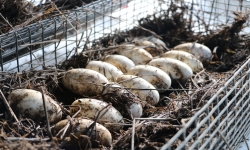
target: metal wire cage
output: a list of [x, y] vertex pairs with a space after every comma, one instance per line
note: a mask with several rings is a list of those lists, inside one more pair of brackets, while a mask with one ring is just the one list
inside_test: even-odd
[[[188, 122], [167, 144], [162, 147], [162, 149], [170, 149], [171, 145], [179, 139], [184, 139], [180, 145], [180, 146], [175, 149], [230, 149], [228, 148], [237, 149], [239, 146], [239, 142], [243, 141], [243, 136], [249, 135], [249, 120], [249, 100], [250, 96], [249, 89], [250, 82], [249, 77], [249, 72], [250, 60], [248, 59], [233, 75], [220, 89]], [[194, 123], [197, 126], [187, 135], [186, 133], [187, 129], [191, 127]], [[195, 136], [195, 141], [192, 142], [192, 137]]]
[[[59, 63], [69, 58], [77, 51], [81, 51], [88, 42], [110, 34], [126, 30], [138, 25], [137, 20], [152, 14], [159, 15], [170, 6], [172, 1], [152, 0], [100, 0], [71, 11], [63, 16], [59, 16], [39, 22], [5, 34], [0, 36], [0, 71], [20, 71], [32, 69], [42, 69], [43, 66], [52, 66], [56, 67]], [[171, 145], [182, 139], [182, 141], [176, 149], [226, 149], [230, 148], [237, 149], [240, 141], [243, 139], [243, 135], [248, 135], [250, 132], [250, 121], [249, 117], [250, 105], [250, 92], [249, 88], [250, 84], [250, 74], [249, 70], [250, 64], [250, 59], [248, 59], [221, 88], [185, 125], [182, 129], [161, 148], [164, 149], [171, 149]], [[232, 11], [244, 11], [249, 8], [250, 1], [234, 0], [221, 1], [217, 0], [209, 0], [205, 1], [201, 0], [175, 0], [180, 3], [185, 3], [191, 8], [185, 15], [186, 18], [193, 18], [190, 24], [192, 24], [192, 30], [206, 34], [207, 31], [217, 29], [224, 25], [231, 23], [234, 20]], [[205, 25], [197, 18], [201, 18], [207, 24]], [[242, 32], [248, 32], [250, 28], [245, 28]], [[187, 134], [187, 129], [193, 129]], [[196, 128], [189, 128], [195, 124]]]
[[[90, 41], [109, 34], [126, 29], [139, 19], [157, 10], [155, 7], [150, 10], [142, 8], [148, 5], [153, 6], [153, 1], [146, 0], [142, 0], [129, 3], [131, 0], [107, 0], [103, 1], [97, 1], [75, 10], [73, 10], [69, 13], [42, 21], [17, 30], [12, 31], [6, 34], [0, 36], [0, 49], [1, 47], [0, 55], [1, 59], [0, 64], [1, 71], [20, 71], [30, 69], [41, 69], [41, 66], [48, 66], [46, 65], [55, 66], [60, 62], [68, 58], [73, 54], [72, 49], [76, 50], [81, 48], [85, 44], [87, 40]], [[127, 7], [127, 9], [123, 9], [123, 7]]]

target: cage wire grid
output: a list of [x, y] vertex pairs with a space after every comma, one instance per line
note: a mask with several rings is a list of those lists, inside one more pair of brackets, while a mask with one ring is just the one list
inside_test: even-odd
[[[0, 36], [0, 63], [1, 71], [20, 71], [32, 69], [42, 69], [42, 66], [57, 66], [57, 64], [67, 59], [77, 51], [82, 51], [85, 44], [92, 45], [86, 41], [92, 41], [110, 34], [130, 29], [137, 25], [137, 20], [152, 14], [159, 16], [170, 6], [171, 1], [149, 0], [100, 0], [64, 14], [67, 20], [60, 16], [50, 18], [17, 30], [15, 30]], [[222, 85], [220, 89], [185, 125], [185, 126], [161, 148], [170, 150], [172, 144], [177, 143], [179, 139], [183, 139], [177, 148], [177, 150], [184, 149], [238, 149], [239, 143], [243, 139], [243, 135], [247, 136], [250, 132], [249, 106], [250, 90], [250, 82], [249, 75], [250, 59], [247, 59], [245, 63], [235, 72], [229, 80]], [[232, 11], [244, 11], [249, 8], [250, 2], [246, 1], [230, 0], [209, 0], [205, 1], [201, 0], [185, 0], [184, 2], [192, 9], [184, 16], [192, 21], [188, 22], [193, 25], [193, 31], [208, 34], [210, 30], [214, 30], [222, 27], [234, 21]], [[136, 122], [143, 120], [143, 118], [134, 119], [133, 129]], [[204, 25], [198, 18], [202, 18], [208, 24]], [[246, 28], [243, 32], [248, 32], [250, 28]], [[132, 144], [131, 149], [136, 146]], [[133, 144], [133, 136], [131, 142]], [[126, 8], [121, 7], [126, 5]], [[77, 37], [75, 30], [77, 30]], [[155, 118], [148, 118], [153, 120]]]
[[[249, 96], [249, 84], [250, 86], [249, 78], [250, 74], [249, 73], [250, 60], [248, 59], [219, 90], [187, 123], [167, 144], [162, 147], [162, 149], [171, 149], [171, 145], [179, 139], [184, 139], [180, 145], [175, 150], [184, 149], [230, 149], [228, 148], [236, 149], [239, 147], [238, 143], [243, 139], [243, 135], [247, 135], [249, 132]], [[195, 127], [187, 136], [186, 133], [188, 128], [192, 128], [191, 125], [195, 125]], [[192, 143], [192, 137], [195, 136], [195, 141]], [[223, 110], [218, 108], [223, 106]], [[226, 145], [227, 142], [230, 145]], [[215, 118], [212, 116], [216, 116]]]
[[[16, 71], [26, 70], [30, 68], [37, 68], [41, 69], [41, 64], [48, 64], [52, 66], [61, 61], [62, 61], [69, 57], [69, 54], [74, 54], [69, 52], [69, 50], [82, 48], [87, 40], [92, 41], [97, 38], [102, 37], [116, 31], [128, 28], [134, 22], [140, 18], [137, 17], [146, 17], [146, 15], [150, 14], [147, 9], [140, 9], [147, 4], [153, 5], [152, 1], [138, 0], [130, 4], [127, 9], [122, 9], [121, 7], [128, 4], [132, 0], [126, 0], [112, 1], [106, 0], [108, 1], [98, 1], [72, 11], [68, 14], [65, 14], [67, 21], [60, 16], [51, 18], [12, 32], [0, 36], [0, 48], [4, 50], [0, 52], [1, 62], [1, 70]], [[78, 31], [77, 40], [81, 43], [76, 43], [76, 37], [74, 28]], [[45, 44], [34, 44], [37, 42], [48, 42]], [[73, 28], [68, 22], [69, 21], [74, 26]], [[81, 45], [76, 48], [76, 44]], [[152, 11], [157, 9], [152, 8], [151, 15]], [[136, 12], [136, 15], [135, 15], [131, 12]], [[51, 54], [56, 55], [53, 58]], [[81, 34], [85, 34], [82, 38]], [[7, 66], [11, 63], [11, 67]], [[26, 58], [28, 54], [30, 57]], [[55, 43], [52, 43], [54, 39]], [[140, 5], [142, 3], [145, 5]], [[48, 50], [53, 49], [55, 50]]]

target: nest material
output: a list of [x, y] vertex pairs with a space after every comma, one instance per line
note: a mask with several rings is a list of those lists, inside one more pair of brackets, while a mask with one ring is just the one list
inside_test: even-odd
[[2, 15], [0, 18], [1, 23], [0, 24], [0, 34], [9, 32], [10, 30], [17, 29], [30, 24], [37, 22], [37, 21], [46, 19], [53, 16], [60, 13], [53, 8], [52, 2], [56, 4], [54, 5], [60, 10], [70, 10], [84, 5], [92, 2], [97, 0], [55, 0], [49, 1], [44, 4], [36, 6], [32, 5], [34, 4], [28, 0], [0, 0], [0, 12]]
[[226, 26], [216, 33], [213, 33], [202, 39], [201, 42], [208, 46], [211, 50], [215, 49], [216, 51], [213, 60], [216, 61], [221, 61], [221, 63], [217, 64], [215, 64], [214, 68], [208, 67], [211, 69], [215, 71], [223, 72], [228, 71], [235, 67], [237, 63], [242, 61], [245, 60], [249, 53], [249, 51], [245, 49], [248, 44], [246, 44], [250, 42], [239, 35], [239, 33], [245, 26], [249, 17], [249, 13], [243, 14], [239, 12], [234, 12], [232, 13], [235, 15], [235, 19], [231, 26]]
[[130, 106], [135, 103], [141, 104], [143, 108], [146, 104], [146, 103], [141, 100], [130, 91], [122, 87], [117, 88], [113, 89], [112, 88], [112, 83], [111, 85], [107, 85], [106, 88], [111, 92], [108, 92], [99, 96], [97, 97], [99, 97], [105, 101], [112, 104], [123, 116], [123, 117], [131, 120], [133, 119], [132, 115], [130, 111]]
[[[154, 15], [143, 18], [138, 21], [139, 26], [132, 29], [126, 32], [123, 32], [117, 35], [109, 36], [100, 39], [99, 44], [94, 43], [97, 45], [101, 45], [105, 47], [109, 46], [118, 45], [126, 41], [132, 41], [134, 37], [141, 37], [150, 36], [154, 33], [160, 36], [162, 39], [170, 49], [175, 46], [186, 42], [196, 42], [204, 44], [212, 50], [216, 49], [214, 53], [213, 60], [210, 64], [206, 64], [206, 69], [219, 72], [223, 72], [228, 71], [234, 68], [239, 63], [246, 59], [250, 52], [247, 48], [249, 47], [249, 37], [247, 38], [243, 35], [239, 35], [240, 31], [248, 24], [249, 13], [244, 14], [239, 12], [232, 12], [235, 16], [234, 20], [231, 24], [224, 27], [215, 31], [208, 30], [204, 33], [211, 33], [205, 35], [201, 33], [196, 33], [192, 31], [192, 23], [184, 17], [185, 12], [190, 9], [184, 4], [178, 6], [172, 3], [168, 10], [164, 12], [162, 16], [158, 17]], [[200, 23], [205, 21], [198, 17], [196, 18]]]

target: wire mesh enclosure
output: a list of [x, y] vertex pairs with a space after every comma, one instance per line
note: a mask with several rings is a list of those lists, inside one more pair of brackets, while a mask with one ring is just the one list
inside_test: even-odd
[[[32, 68], [38, 68], [43, 65], [50, 65], [54, 66], [59, 62], [69, 57], [73, 48], [78, 50], [83, 44], [84, 46], [86, 40], [90, 41], [106, 35], [112, 32], [128, 28], [131, 25], [138, 19], [154, 12], [157, 8], [147, 9], [141, 9], [149, 4], [153, 6], [153, 1], [137, 1], [129, 4], [130, 0], [113, 1], [106, 0], [108, 1], [99, 1], [86, 5], [82, 8], [77, 9], [68, 14], [64, 14], [67, 19], [61, 16], [48, 19], [15, 31], [12, 31], [0, 37], [1, 41], [0, 47], [4, 50], [1, 53], [1, 70], [16, 71], [20, 71]], [[123, 7], [127, 7], [128, 3], [129, 5], [127, 9], [123, 9]], [[76, 43], [77, 40], [81, 43]], [[34, 44], [39, 42], [41, 44]], [[76, 30], [79, 34], [76, 34]]]
[[[57, 16], [10, 32], [0, 36], [0, 70], [3, 71], [19, 72], [32, 69], [41, 69], [48, 66], [57, 67], [59, 64], [68, 59], [74, 54], [80, 52], [86, 48], [86, 46], [91, 47], [91, 41], [119, 32], [131, 29], [138, 26], [138, 20], [147, 16], [152, 15], [159, 17], [172, 5], [173, 0], [100, 0], [71, 11], [61, 16]], [[177, 145], [174, 149], [230, 149], [228, 148], [237, 149], [244, 136], [250, 134], [250, 121], [249, 117], [250, 105], [250, 77], [250, 59], [247, 59], [222, 86], [218, 92], [197, 112], [186, 123], [161, 149], [173, 149], [173, 145]], [[216, 0], [186, 0], [182, 1], [176, 0], [177, 4], [185, 3], [189, 7], [184, 16], [188, 20], [187, 24], [194, 33], [207, 35], [216, 30], [233, 22], [234, 18], [233, 11], [246, 12], [250, 6], [250, 2], [241, 0], [228, 0], [224, 1]], [[250, 28], [246, 27], [240, 34], [249, 34]], [[134, 127], [136, 121], [140, 121], [144, 118], [134, 119]], [[135, 148], [132, 134], [132, 149]], [[177, 8], [176, 11], [181, 11]], [[173, 14], [169, 13], [170, 17]]]
[[[180, 145], [180, 146], [175, 149], [228, 149], [230, 148], [237, 149], [239, 142], [243, 139], [243, 135], [247, 136], [249, 133], [249, 118], [248, 120], [249, 112], [249, 64], [250, 60], [248, 59], [234, 74], [221, 88], [207, 103], [203, 108], [196, 113], [188, 122], [167, 144], [162, 147], [162, 149], [170, 149], [171, 145], [179, 139], [184, 139]], [[188, 128], [193, 125], [196, 127], [187, 135], [186, 133]], [[191, 136], [195, 136], [195, 141], [192, 141]]]

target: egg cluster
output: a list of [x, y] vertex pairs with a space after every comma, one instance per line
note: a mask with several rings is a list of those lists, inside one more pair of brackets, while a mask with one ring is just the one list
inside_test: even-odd
[[[153, 37], [140, 38], [136, 38], [133, 44], [124, 44], [120, 45], [115, 54], [105, 56], [104, 59], [97, 61], [90, 61], [85, 68], [72, 69], [67, 71], [62, 78], [62, 82], [65, 87], [72, 92], [81, 96], [88, 97], [102, 95], [116, 91], [125, 96], [130, 93], [139, 99], [139, 101], [126, 100], [126, 96], [124, 101], [126, 112], [133, 118], [141, 117], [143, 113], [143, 108], [142, 101], [151, 105], [156, 105], [159, 101], [161, 92], [168, 90], [171, 86], [172, 81], [177, 80], [187, 80], [192, 77], [193, 73], [203, 70], [203, 62], [209, 61], [212, 57], [211, 50], [207, 47], [201, 44], [195, 43], [187, 43], [178, 45], [172, 49], [164, 53], [166, 46], [161, 40]], [[93, 123], [98, 116], [96, 128], [98, 134], [97, 139], [102, 145], [111, 146], [112, 138], [109, 130], [120, 130], [119, 126], [115, 127], [114, 125], [110, 126], [110, 124], [123, 123], [124, 112], [120, 112], [118, 108], [108, 104], [105, 99], [84, 98], [73, 101], [70, 111], [71, 116], [76, 115], [74, 119], [79, 123], [77, 127], [71, 127], [79, 130], [74, 130], [74, 134], [79, 138], [81, 134], [85, 133]], [[12, 107], [18, 110], [18, 113], [23, 114], [35, 120], [39, 115], [42, 120], [45, 116], [41, 114], [43, 106], [41, 93], [33, 90], [21, 89], [23, 90], [15, 90], [11, 92], [8, 98]], [[68, 123], [68, 119], [57, 122], [62, 118], [62, 112], [57, 103], [53, 102], [53, 99], [46, 95], [47, 109], [49, 113], [49, 118], [52, 123], [57, 123], [53, 129], [54, 136]], [[87, 117], [87, 119], [81, 117]]]

